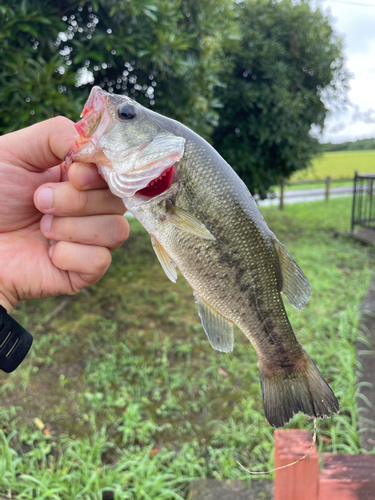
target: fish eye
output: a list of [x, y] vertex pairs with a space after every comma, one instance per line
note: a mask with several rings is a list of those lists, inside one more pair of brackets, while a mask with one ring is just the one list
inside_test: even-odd
[[117, 115], [120, 120], [130, 120], [136, 117], [136, 110], [134, 106], [130, 104], [122, 104], [117, 110]]

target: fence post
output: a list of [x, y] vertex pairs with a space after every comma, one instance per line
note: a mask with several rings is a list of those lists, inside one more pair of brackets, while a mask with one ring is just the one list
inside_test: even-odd
[[331, 177], [329, 176], [327, 176], [325, 180], [325, 201], [327, 202], [329, 201], [330, 187]]
[[353, 233], [355, 222], [355, 218], [356, 200], [357, 184], [358, 176], [358, 172], [357, 170], [355, 171], [354, 180], [353, 194], [352, 211], [351, 226], [351, 230]]
[[280, 184], [280, 198], [279, 209], [282, 210], [284, 209], [284, 186], [285, 184], [284, 179], [283, 179]]
[[372, 178], [368, 178], [367, 187], [367, 196], [369, 196], [371, 200], [372, 198], [373, 184], [373, 180]]

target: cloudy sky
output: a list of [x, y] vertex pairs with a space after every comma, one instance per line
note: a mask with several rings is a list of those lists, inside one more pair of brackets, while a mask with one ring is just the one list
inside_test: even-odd
[[345, 53], [347, 60], [347, 67], [353, 75], [350, 85], [349, 98], [352, 104], [347, 111], [330, 117], [326, 122], [326, 128], [321, 141], [341, 142], [348, 140], [355, 140], [360, 138], [375, 137], [375, 0], [316, 0], [316, 4], [327, 14], [329, 14], [333, 22], [336, 32], [344, 37], [345, 45]]

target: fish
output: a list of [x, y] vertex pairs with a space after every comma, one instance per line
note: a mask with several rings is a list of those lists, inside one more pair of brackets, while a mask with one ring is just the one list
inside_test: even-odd
[[247, 187], [230, 166], [208, 142], [184, 125], [144, 107], [128, 96], [108, 93], [96, 86], [92, 89], [76, 127], [79, 134], [76, 144], [66, 157], [66, 168], [74, 161], [95, 163], [112, 193], [122, 199], [128, 211], [132, 213], [150, 234], [152, 245], [166, 275], [172, 282], [176, 282], [178, 269], [192, 287], [200, 319], [211, 346], [218, 351], [229, 353], [234, 349], [234, 324], [246, 335], [257, 353], [265, 416], [272, 427], [282, 427], [300, 412], [311, 418], [328, 418], [339, 412], [339, 404], [333, 392], [308, 354], [296, 338], [286, 312], [281, 293], [298, 310], [304, 309], [311, 292], [308, 280], [296, 262], [267, 225]]

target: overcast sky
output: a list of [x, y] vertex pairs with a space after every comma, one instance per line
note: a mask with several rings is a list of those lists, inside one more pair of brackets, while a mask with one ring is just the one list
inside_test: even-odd
[[353, 74], [353, 78], [350, 82], [349, 98], [352, 104], [347, 111], [330, 117], [326, 121], [326, 128], [322, 138], [323, 142], [342, 142], [348, 140], [355, 140], [360, 138], [375, 137], [375, 0], [315, 0], [325, 13], [330, 15], [336, 32], [344, 37], [348, 70]]

